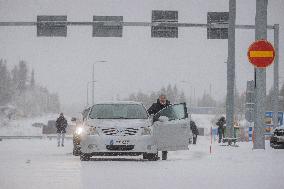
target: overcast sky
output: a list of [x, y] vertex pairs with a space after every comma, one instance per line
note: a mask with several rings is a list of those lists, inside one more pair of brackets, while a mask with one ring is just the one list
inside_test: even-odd
[[[48, 38], [36, 36], [36, 27], [0, 27], [0, 58], [6, 59], [10, 69], [21, 60], [25, 60], [30, 68], [34, 68], [36, 80], [39, 84], [47, 87], [50, 91], [58, 93], [62, 104], [81, 105], [86, 105], [86, 92], [87, 82], [91, 80], [93, 62], [95, 65], [95, 78], [97, 82], [95, 88], [95, 100], [110, 100], [118, 96], [122, 98], [133, 92], [149, 92], [158, 90], [162, 86], [169, 83], [176, 84], [185, 91], [187, 96], [192, 95], [195, 87], [197, 95], [202, 95], [205, 90], [209, 93], [209, 86], [212, 85], [212, 95], [219, 100], [223, 99], [226, 94], [226, 76], [227, 40], [207, 40], [206, 29], [196, 28], [179, 28], [179, 39], [163, 39], [151, 38], [151, 27], [123, 27], [123, 38], [92, 38], [92, 26], [74, 27], [68, 27], [67, 38]], [[0, 21], [36, 21], [37, 15], [67, 15], [67, 21], [92, 21], [93, 15], [112, 16], [123, 16], [124, 21], [142, 21], [151, 22], [151, 10], [178, 10], [179, 22], [207, 23], [207, 11], [228, 11], [228, 0], [83, 0], [0, 0]], [[254, 40], [254, 30], [236, 30], [236, 79], [237, 87], [240, 92], [245, 90], [247, 80], [253, 79], [253, 68], [246, 58], [247, 49]], [[284, 69], [283, 60], [284, 44], [283, 32], [284, 22], [284, 0], [270, 0], [268, 7], [268, 24], [280, 24], [280, 80], [283, 84]], [[254, 24], [255, 16], [255, 0], [237, 0], [237, 24]], [[273, 65], [267, 69], [267, 88], [272, 87], [273, 71]], [[273, 31], [269, 30], [267, 39], [273, 43]], [[181, 83], [182, 80], [186, 80], [189, 84]], [[97, 61], [107, 61], [103, 64]]]

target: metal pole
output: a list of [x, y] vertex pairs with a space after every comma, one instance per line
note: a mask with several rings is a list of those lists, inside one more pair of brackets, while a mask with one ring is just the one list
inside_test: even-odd
[[[165, 23], [145, 22], [110, 22], [106, 21], [106, 22], [101, 21], [97, 22], [71, 22], [53, 21], [46, 21], [43, 23], [55, 23], [63, 25], [72, 26], [92, 26], [96, 23], [106, 26], [121, 26], [132, 27], [139, 26], [143, 27], [156, 26], [161, 26], [176, 27], [197, 28], [195, 27], [202, 28], [209, 28], [207, 27], [214, 28], [228, 28], [228, 24], [222, 23], [224, 24], [212, 24], [192, 23]], [[0, 22], [0, 26], [4, 26], [4, 27], [8, 26], [11, 27], [24, 26], [38, 26], [36, 25], [41, 24], [44, 22]], [[255, 25], [235, 25], [236, 30], [237, 29], [255, 29]], [[274, 26], [268, 24], [267, 29], [274, 29]]]
[[209, 88], [209, 92], [211, 98], [212, 96], [212, 84], [210, 83]]
[[88, 88], [89, 84], [89, 82], [87, 82], [87, 93], [86, 97], [87, 95], [86, 104], [87, 108], [89, 105], [88, 98], [89, 100], [88, 90], [89, 86]]
[[236, 10], [236, 0], [230, 0], [229, 3], [229, 18], [228, 39], [228, 49], [227, 78], [227, 90], [226, 111], [226, 125], [227, 123], [226, 130], [226, 134], [228, 138], [233, 138], [234, 107], [234, 96], [235, 66], [235, 30]]
[[279, 106], [278, 108], [279, 100], [279, 24], [275, 24], [274, 27], [274, 47], [275, 51], [274, 68], [274, 87], [273, 104], [273, 128], [276, 128], [278, 125], [278, 114]]
[[193, 90], [194, 90], [193, 93], [194, 91], [193, 98], [193, 106], [196, 107], [197, 106], [196, 99], [196, 95], [195, 86]]
[[94, 81], [95, 83], [94, 78], [94, 64], [96, 63], [93, 63], [92, 77], [92, 105], [94, 105]]
[[100, 63], [104, 62], [108, 62], [104, 60], [100, 60], [98, 61], [97, 61], [93, 63], [92, 74], [92, 105], [94, 105], [94, 84], [96, 81], [94, 79], [94, 74], [95, 70], [94, 72], [95, 68], [94, 70], [95, 64], [95, 63], [102, 62]]
[[[255, 112], [254, 133], [254, 139], [253, 148], [256, 149], [265, 149], [264, 125], [265, 113], [265, 107], [266, 85], [266, 69], [262, 68], [256, 68], [255, 76], [256, 80], [256, 85], [255, 92], [256, 96], [255, 107]], [[255, 40], [266, 39], [267, 39], [267, 8], [268, 0], [256, 0], [256, 4], [255, 29]]]
[[192, 87], [191, 82], [184, 80], [179, 81], [187, 86], [186, 84], [188, 84], [190, 89], [190, 93], [188, 93], [190, 97], [189, 100], [189, 105], [191, 108], [192, 104], [192, 94], [191, 96], [192, 92]]

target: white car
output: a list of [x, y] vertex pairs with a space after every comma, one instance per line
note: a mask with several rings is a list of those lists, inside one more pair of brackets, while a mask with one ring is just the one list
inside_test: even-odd
[[158, 151], [166, 151], [187, 150], [191, 133], [189, 125], [190, 121], [188, 117], [187, 111], [185, 103], [171, 105], [165, 108], [153, 116], [149, 116], [146, 109], [142, 104], [137, 102], [122, 101], [120, 102], [116, 102], [100, 103], [93, 105], [85, 121], [83, 131], [81, 137], [81, 152], [80, 159], [83, 161], [89, 161], [91, 156], [123, 156], [127, 155], [134, 156], [143, 155], [143, 159], [147, 159], [153, 161], [158, 160]]

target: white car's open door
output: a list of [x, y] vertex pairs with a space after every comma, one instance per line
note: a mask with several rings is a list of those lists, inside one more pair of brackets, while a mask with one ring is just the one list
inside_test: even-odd
[[153, 127], [154, 128], [153, 132], [155, 141], [157, 145], [158, 151], [166, 151], [187, 150], [188, 148], [189, 140], [191, 131], [189, 126], [190, 120], [189, 120], [185, 103], [177, 104], [169, 106], [165, 108], [156, 114], [153, 119], [154, 120]]

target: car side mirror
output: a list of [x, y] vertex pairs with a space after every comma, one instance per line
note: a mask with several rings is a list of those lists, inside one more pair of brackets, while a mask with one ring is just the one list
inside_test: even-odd
[[169, 121], [169, 118], [165, 116], [160, 116], [158, 119], [158, 121], [162, 122], [166, 122]]
[[187, 113], [186, 118], [192, 119], [191, 118], [191, 114], [189, 113]]

